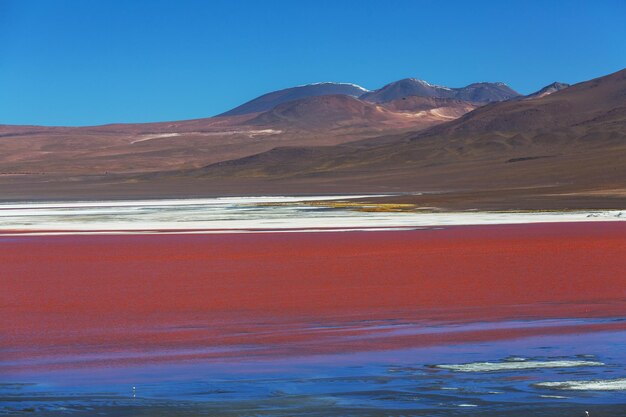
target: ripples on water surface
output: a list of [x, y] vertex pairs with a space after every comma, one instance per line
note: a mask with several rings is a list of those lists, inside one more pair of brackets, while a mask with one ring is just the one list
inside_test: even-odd
[[[1, 361], [0, 394], [3, 414], [18, 415], [29, 410], [45, 415], [77, 414], [82, 415], [216, 415], [393, 415], [555, 415], [581, 415], [586, 409], [597, 415], [619, 415], [626, 410], [626, 332], [621, 319], [552, 319], [543, 320], [440, 324], [396, 322], [361, 322], [328, 325], [309, 323], [300, 329], [275, 323], [258, 322], [258, 334], [250, 338], [247, 345], [214, 348], [208, 340], [204, 348], [94, 354], [93, 346], [76, 347], [92, 353], [73, 353], [69, 358], [58, 352], [51, 356], [41, 351], [39, 358]], [[401, 335], [464, 335], [451, 343], [393, 349], [385, 346], [385, 341]], [[298, 336], [309, 333], [318, 334], [324, 330], [336, 333], [320, 342], [330, 346], [319, 353], [315, 342]], [[566, 329], [562, 335], [516, 336], [515, 330]], [[254, 344], [255, 337], [280, 335], [278, 344]], [[495, 332], [505, 339], [495, 340], [490, 332]], [[331, 353], [340, 350], [345, 343], [349, 352]], [[607, 331], [601, 326], [614, 326], [616, 330]], [[72, 366], [54, 366], [65, 361]]]

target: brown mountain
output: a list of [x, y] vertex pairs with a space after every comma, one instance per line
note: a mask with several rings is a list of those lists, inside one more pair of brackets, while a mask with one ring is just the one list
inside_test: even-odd
[[355, 84], [346, 83], [323, 82], [293, 87], [271, 92], [258, 97], [219, 115], [220, 116], [228, 116], [243, 115], [268, 111], [278, 106], [295, 101], [322, 96], [341, 95], [356, 98], [373, 103], [387, 103], [395, 100], [413, 97], [452, 99], [481, 104], [490, 102], [507, 100], [520, 95], [505, 84], [498, 82], [494, 83], [486, 82], [475, 83], [461, 88], [455, 88], [433, 85], [425, 81], [412, 78], [408, 78], [390, 83], [377, 90], [371, 91]]
[[412, 78], [407, 78], [388, 84], [377, 90], [365, 93], [359, 97], [363, 100], [378, 103], [384, 103], [403, 98], [415, 96], [441, 98], [455, 99], [477, 103], [484, 103], [502, 101], [510, 99], [520, 95], [505, 84], [500, 82], [494, 83], [484, 82], [471, 84], [465, 87], [455, 88], [433, 85], [425, 81]]
[[455, 99], [431, 97], [411, 96], [397, 99], [381, 104], [384, 108], [398, 112], [414, 112], [421, 114], [420, 112], [426, 112], [442, 118], [455, 119], [472, 110], [480, 106], [476, 104], [466, 101]]
[[[134, 146], [146, 146], [145, 152], [128, 152], [130, 162], [145, 163], [164, 158], [150, 168], [131, 166], [131, 171], [119, 171], [105, 175], [101, 172], [122, 154], [112, 143], [118, 132], [104, 139], [101, 129], [125, 130], [127, 126], [80, 128], [94, 134], [104, 155], [90, 159], [78, 154], [66, 160], [70, 167], [91, 162], [91, 171], [82, 168], [71, 175], [0, 175], [0, 191], [6, 200], [13, 196], [47, 198], [56, 196], [109, 197], [219, 195], [273, 193], [277, 194], [358, 193], [406, 193], [393, 201], [409, 201], [421, 206], [448, 209], [496, 209], [597, 208], [626, 208], [626, 69], [616, 73], [585, 82], [530, 100], [512, 100], [488, 104], [451, 121], [421, 131], [405, 127], [404, 120], [412, 120], [419, 129], [424, 115], [456, 117], [454, 111], [462, 113], [467, 103], [453, 99], [406, 97], [384, 103], [371, 103], [345, 96], [310, 98], [284, 103], [265, 113], [242, 116], [238, 119], [220, 118], [149, 126], [150, 134], [134, 125], [125, 141], [135, 141]], [[32, 146], [20, 155], [0, 153], [4, 158], [21, 166], [35, 153]], [[41, 145], [42, 161], [53, 167], [59, 151]], [[76, 145], [71, 139], [57, 143], [75, 151]], [[163, 136], [137, 141], [135, 135], [155, 135], [154, 131]], [[168, 137], [173, 127], [186, 130], [184, 134]], [[364, 119], [370, 122], [368, 130], [359, 130]], [[59, 138], [68, 133], [58, 131]]]
[[547, 205], [561, 204], [565, 207], [596, 206], [626, 206], [626, 69], [610, 75], [574, 85], [546, 96], [528, 100], [516, 100], [490, 104], [479, 108], [458, 119], [415, 134], [410, 133], [385, 140], [368, 140], [332, 147], [298, 148], [277, 148], [261, 154], [213, 165], [184, 174], [213, 184], [229, 182], [235, 187], [256, 183], [282, 184], [283, 189], [354, 191], [425, 191], [436, 192], [439, 197], [412, 198], [425, 203], [435, 200], [441, 205], [441, 193], [465, 194], [465, 199], [455, 200], [459, 208], [478, 195], [486, 196], [483, 203], [497, 208], [505, 205], [534, 208]]
[[342, 126], [366, 126], [375, 123], [383, 123], [389, 120], [395, 119], [395, 114], [383, 108], [346, 95], [326, 95], [302, 99], [281, 104], [251, 120], [250, 124], [283, 126], [290, 129], [307, 129], [324, 130], [336, 128]]
[[317, 83], [288, 88], [268, 93], [247, 102], [220, 115], [221, 116], [230, 116], [257, 113], [267, 111], [281, 104], [296, 100], [312, 97], [330, 95], [344, 95], [354, 97], [358, 97], [367, 92], [369, 90], [355, 84], [345, 83], [321, 82], [323, 83]]
[[344, 95], [327, 95], [323, 96], [312, 97], [281, 104], [269, 111], [262, 113], [247, 123], [251, 125], [272, 126], [293, 130], [306, 130], [320, 132], [345, 128], [369, 130], [373, 128], [394, 128], [420, 129], [457, 118], [477, 107], [473, 104], [459, 100], [439, 99], [420, 97], [411, 97], [407, 99], [394, 101], [380, 105], [368, 102], [352, 97]]
[[477, 106], [458, 101], [428, 101], [389, 108], [361, 101], [346, 94], [310, 97], [281, 104], [266, 112], [243, 115], [161, 123], [108, 125], [89, 127], [0, 126], [0, 174], [75, 174], [128, 173], [200, 167], [212, 163], [246, 156], [269, 150], [277, 146], [298, 145], [333, 145], [375, 136], [424, 129], [460, 116]]
[[[71, 192], [57, 191], [56, 184], [62, 188], [67, 184], [86, 184], [93, 180], [117, 178], [149, 172], [174, 171], [200, 168], [212, 163], [240, 158], [264, 152], [280, 146], [306, 146], [333, 145], [370, 138], [419, 130], [448, 121], [474, 109], [475, 105], [456, 100], [434, 100], [414, 98], [400, 105], [368, 103], [347, 95], [328, 95], [308, 97], [283, 103], [266, 112], [173, 122], [138, 124], [117, 124], [88, 127], [0, 126], [0, 198], [11, 199], [26, 196], [22, 191], [32, 183], [35, 190], [28, 196], [35, 197], [46, 195], [70, 196]], [[89, 195], [88, 187], [83, 194]]]

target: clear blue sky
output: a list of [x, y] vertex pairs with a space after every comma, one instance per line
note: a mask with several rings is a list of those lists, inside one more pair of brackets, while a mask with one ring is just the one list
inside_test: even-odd
[[501, 81], [526, 94], [554, 81], [577, 82], [626, 68], [626, 1], [493, 1], [343, 0], [287, 1], [97, 0], [0, 0], [0, 124], [82, 125], [121, 122], [145, 122], [204, 117], [217, 114], [268, 91], [311, 82], [326, 81], [353, 82], [372, 89], [401, 78], [414, 77], [453, 87], [479, 81]]

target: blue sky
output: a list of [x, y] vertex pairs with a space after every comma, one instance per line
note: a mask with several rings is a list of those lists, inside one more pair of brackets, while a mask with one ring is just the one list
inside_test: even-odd
[[414, 77], [453, 87], [479, 81], [503, 81], [522, 93], [530, 93], [553, 81], [577, 82], [626, 68], [626, 1], [469, 1], [333, 0], [297, 1], [263, 0], [253, 1], [133, 0], [48, 0], [0, 0], [0, 124], [84, 125], [117, 122], [149, 122], [204, 117], [217, 114], [268, 91], [311, 82], [328, 81], [353, 82], [372, 89], [401, 78]]

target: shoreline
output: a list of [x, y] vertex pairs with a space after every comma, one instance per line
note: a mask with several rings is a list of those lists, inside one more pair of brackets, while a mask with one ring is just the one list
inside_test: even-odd
[[32, 181], [27, 178], [5, 178], [0, 181], [0, 203], [43, 201], [98, 201], [112, 199], [120, 201], [143, 199], [150, 200], [173, 199], [198, 199], [245, 196], [252, 197], [263, 195], [289, 195], [305, 197], [324, 195], [330, 196], [345, 195], [368, 195], [372, 202], [399, 204], [413, 204], [423, 207], [433, 207], [442, 211], [489, 210], [589, 210], [622, 209], [626, 208], [626, 189], [619, 183], [584, 186], [568, 183], [497, 186], [487, 189], [465, 184], [453, 188], [448, 184], [434, 188], [426, 182], [413, 186], [394, 187], [365, 183], [361, 185], [334, 184], [330, 183], [318, 184], [314, 182], [276, 184], [262, 180], [243, 183], [237, 181], [231, 182], [221, 177], [219, 184], [212, 180], [190, 181], [166, 179], [157, 184], [127, 181], [109, 183], [101, 176], [95, 175], [95, 181], [84, 182], [84, 177], [69, 179], [65, 176], [47, 181]]
[[531, 222], [456, 224], [425, 226], [370, 227], [306, 228], [262, 229], [142, 229], [112, 229], [106, 230], [100, 229], [66, 230], [60, 229], [4, 230], [0, 229], [0, 238], [25, 237], [84, 236], [174, 236], [197, 235], [237, 235], [319, 233], [357, 233], [380, 232], [413, 232], [473, 228], [542, 225], [548, 226], [553, 225], [566, 225], [616, 223], [626, 220], [602, 219], [591, 220], [578, 220]]
[[56, 202], [0, 203], [0, 236], [71, 234], [110, 234], [183, 233], [194, 234], [307, 232], [404, 230], [471, 225], [489, 225], [613, 221], [626, 220], [626, 210], [596, 210], [538, 211], [534, 210], [441, 212], [407, 203], [399, 204], [373, 202], [370, 196], [329, 195], [304, 197], [288, 196], [241, 197], [226, 197], [206, 199], [129, 200]]

